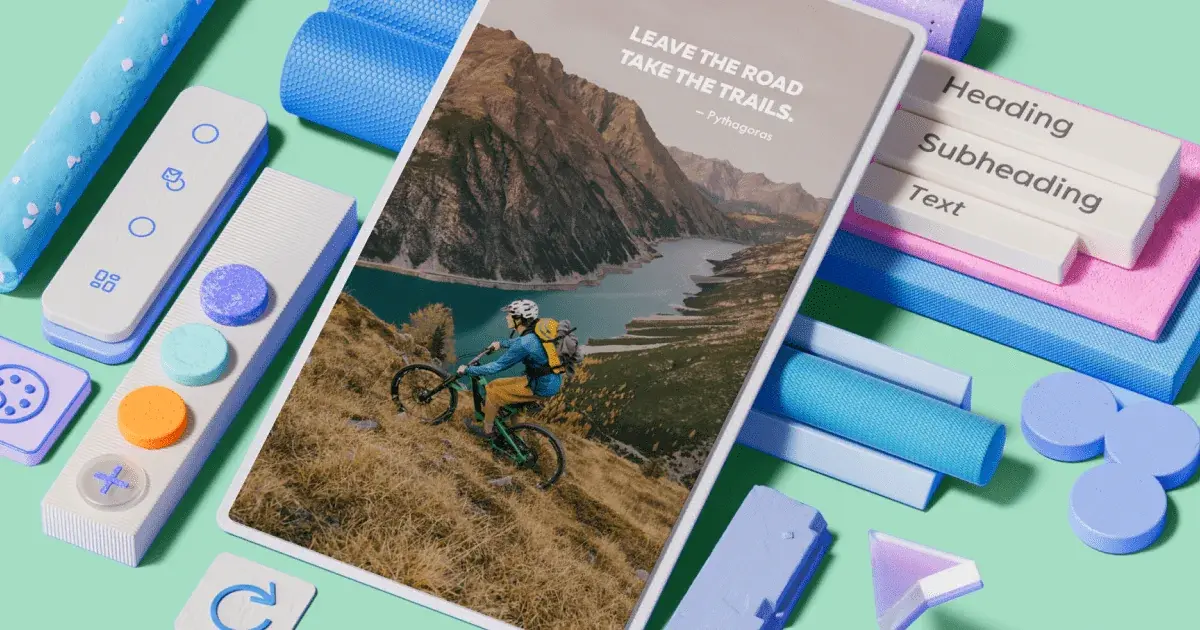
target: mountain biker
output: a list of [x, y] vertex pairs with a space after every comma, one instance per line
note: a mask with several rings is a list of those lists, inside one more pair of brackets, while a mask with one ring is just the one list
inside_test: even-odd
[[539, 306], [531, 300], [519, 299], [507, 305], [500, 310], [506, 314], [506, 325], [517, 334], [505, 340], [492, 342], [489, 346], [489, 351], [506, 350], [496, 361], [476, 366], [458, 366], [457, 374], [484, 377], [499, 373], [519, 363], [524, 363], [525, 376], [498, 378], [487, 383], [484, 413], [484, 434], [489, 439], [495, 439], [494, 422], [500, 409], [506, 405], [533, 402], [556, 395], [562, 387], [562, 376], [549, 370], [549, 359], [541, 341], [534, 332], [534, 326], [539, 317]]

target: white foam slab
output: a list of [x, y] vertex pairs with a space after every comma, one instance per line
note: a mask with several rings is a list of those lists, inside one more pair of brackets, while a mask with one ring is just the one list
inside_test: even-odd
[[[46, 320], [104, 342], [118, 342], [130, 338], [191, 245], [208, 222], [267, 133], [267, 117], [261, 106], [198, 85], [182, 92], [160, 122], [41, 296]], [[118, 281], [97, 282], [114, 276]]]
[[[354, 199], [272, 169], [266, 168], [182, 291], [43, 499], [42, 516], [44, 533], [119, 562], [136, 567], [323, 282], [351, 242], [357, 229]], [[118, 426], [118, 410], [125, 396], [145, 386], [163, 386], [175, 391], [187, 406], [187, 426], [181, 438], [159, 449], [142, 448], [126, 440]], [[270, 297], [266, 311], [252, 322], [237, 326], [218, 325], [208, 317], [201, 301], [201, 285], [210, 271], [233, 263], [253, 267], [266, 279]], [[178, 327], [198, 323], [217, 328], [229, 345], [229, 360], [218, 380], [204, 386], [185, 386], [170, 380], [162, 365], [164, 339]]]
[[1133, 268], [1162, 210], [1155, 198], [965, 131], [904, 111], [898, 111], [893, 117], [877, 151], [876, 160], [891, 168], [948, 186], [978, 198], [1075, 232], [1079, 235], [1083, 253], [1125, 268]]
[[1061, 284], [1078, 251], [1078, 237], [1074, 232], [983, 200], [940, 184], [875, 163], [868, 168], [854, 202], [854, 210], [864, 216], [902, 230], [1056, 284]]
[[1155, 197], [1172, 197], [1179, 181], [1181, 142], [1165, 134], [1081, 105], [936, 54], [925, 52], [900, 101], [903, 108], [978, 135], [1002, 142], [1021, 150]]

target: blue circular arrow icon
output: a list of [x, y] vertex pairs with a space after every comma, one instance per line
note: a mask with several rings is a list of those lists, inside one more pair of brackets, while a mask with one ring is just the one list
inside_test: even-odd
[[[224, 599], [232, 594], [244, 591], [251, 593], [250, 602], [267, 606], [274, 606], [277, 601], [276, 584], [272, 581], [269, 585], [269, 592], [257, 586], [244, 584], [231, 586], [224, 589], [213, 599], [210, 608], [210, 618], [217, 630], [235, 630], [221, 621], [219, 615], [219, 606]], [[267, 630], [272, 624], [272, 620], [268, 619], [251, 630]]]

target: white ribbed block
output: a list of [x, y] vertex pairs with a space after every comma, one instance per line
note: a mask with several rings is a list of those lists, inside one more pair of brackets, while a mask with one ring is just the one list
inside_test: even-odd
[[[43, 500], [43, 526], [45, 533], [133, 567], [139, 562], [305, 309], [354, 237], [357, 227], [354, 199], [271, 169], [266, 168], [180, 295]], [[181, 440], [165, 448], [150, 451], [126, 442], [117, 427], [117, 408], [124, 396], [149, 384], [170, 387], [186, 401], [189, 424]], [[229, 362], [222, 376], [212, 384], [194, 387], [177, 384], [167, 377], [161, 366], [162, 339], [181, 324], [203, 323], [219, 330], [230, 344]], [[201, 306], [200, 287], [205, 276], [215, 268], [236, 263], [252, 266], [265, 277], [271, 290], [268, 310], [254, 322], [243, 326], [223, 326], [210, 320]], [[101, 456], [116, 456], [141, 470], [147, 480], [141, 498], [118, 507], [98, 508], [82, 496], [80, 486], [92, 478], [88, 465]]]

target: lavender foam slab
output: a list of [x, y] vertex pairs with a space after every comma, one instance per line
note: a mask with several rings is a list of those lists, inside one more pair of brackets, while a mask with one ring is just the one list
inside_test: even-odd
[[[0, 454], [26, 466], [37, 465], [42, 461], [91, 393], [90, 375], [84, 370], [0, 336], [0, 378], [5, 379], [0, 388]], [[20, 401], [24, 401], [29, 405], [23, 408]], [[26, 387], [32, 388], [32, 393], [27, 393]], [[13, 414], [4, 413], [12, 408]]]

